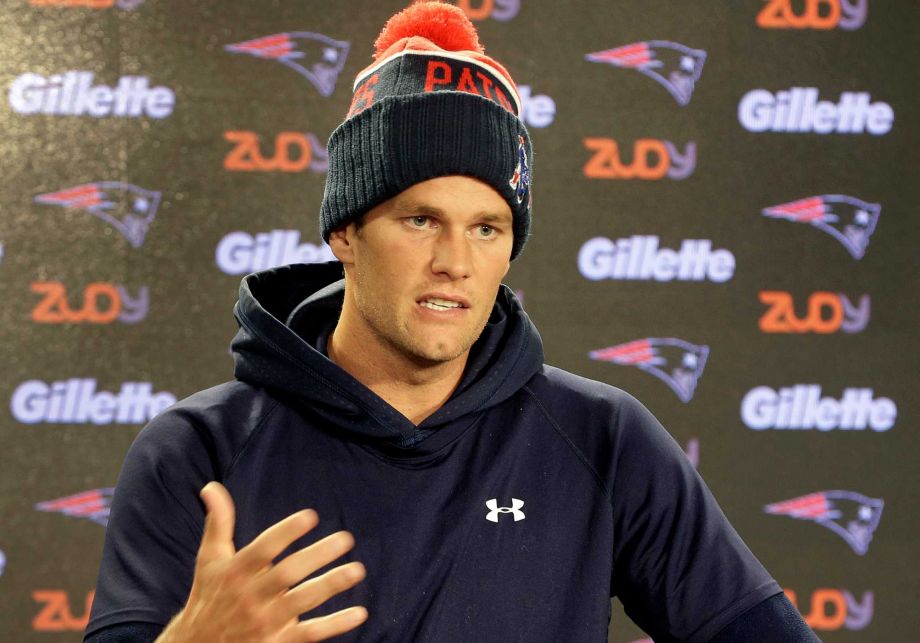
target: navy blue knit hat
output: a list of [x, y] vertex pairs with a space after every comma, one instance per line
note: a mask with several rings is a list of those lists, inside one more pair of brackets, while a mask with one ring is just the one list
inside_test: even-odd
[[531, 213], [531, 174], [532, 152], [529, 134], [520, 118], [521, 100], [516, 86], [504, 67], [484, 54], [473, 25], [459, 8], [438, 2], [424, 2], [413, 5], [390, 18], [376, 42], [375, 62], [359, 73], [355, 81], [353, 101], [344, 122], [333, 132], [328, 142], [329, 168], [320, 215], [321, 235], [327, 242], [331, 231], [362, 216], [366, 211], [421, 181], [447, 175], [467, 175], [490, 184], [509, 203], [513, 216], [513, 259], [521, 252], [529, 232]]

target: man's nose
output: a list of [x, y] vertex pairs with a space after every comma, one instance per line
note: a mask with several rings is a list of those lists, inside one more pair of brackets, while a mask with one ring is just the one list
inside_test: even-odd
[[461, 279], [470, 276], [472, 265], [472, 249], [469, 241], [463, 231], [445, 230], [438, 238], [435, 243], [432, 262], [432, 271], [437, 274], [442, 274], [452, 279]]

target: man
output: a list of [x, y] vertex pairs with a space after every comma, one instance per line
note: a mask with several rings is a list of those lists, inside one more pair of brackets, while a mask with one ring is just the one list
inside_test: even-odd
[[245, 277], [235, 312], [241, 328], [233, 344], [237, 381], [196, 394], [155, 419], [132, 446], [117, 486], [87, 641], [315, 641], [337, 636], [370, 641], [606, 641], [611, 595], [619, 596], [631, 617], [659, 641], [815, 641], [814, 636], [731, 527], [682, 452], [645, 408], [622, 391], [544, 365], [540, 337], [502, 279], [526, 241], [530, 222], [530, 140], [518, 116], [521, 102], [508, 71], [483, 53], [471, 23], [453, 6], [425, 2], [394, 16], [377, 41], [376, 62], [359, 74], [349, 115], [329, 140], [330, 163], [320, 226], [340, 264], [290, 266]]

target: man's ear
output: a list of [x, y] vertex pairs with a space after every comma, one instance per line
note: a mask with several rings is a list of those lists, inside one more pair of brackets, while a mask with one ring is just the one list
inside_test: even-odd
[[330, 232], [330, 236], [328, 244], [336, 258], [344, 265], [348, 265], [354, 262], [354, 246], [356, 238], [356, 226], [354, 222], [351, 222], [346, 225], [338, 228]]

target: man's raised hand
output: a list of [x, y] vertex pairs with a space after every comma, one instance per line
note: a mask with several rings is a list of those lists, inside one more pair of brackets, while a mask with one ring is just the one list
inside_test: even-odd
[[271, 562], [293, 542], [313, 529], [319, 523], [316, 512], [308, 509], [293, 514], [265, 530], [249, 544], [237, 551], [233, 542], [235, 511], [231, 496], [221, 484], [212, 481], [200, 491], [207, 510], [203, 534], [196, 562], [193, 584], [187, 604], [157, 639], [157, 643], [182, 643], [195, 641], [297, 643], [324, 640], [354, 629], [367, 619], [365, 607], [353, 607], [322, 617], [299, 621], [298, 617], [358, 583], [365, 577], [365, 568], [359, 561], [341, 565], [315, 578], [303, 580], [352, 549], [355, 540], [348, 532], [340, 531], [288, 556], [276, 564]]

